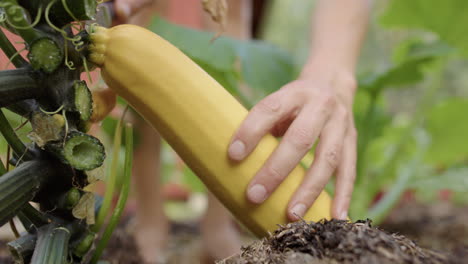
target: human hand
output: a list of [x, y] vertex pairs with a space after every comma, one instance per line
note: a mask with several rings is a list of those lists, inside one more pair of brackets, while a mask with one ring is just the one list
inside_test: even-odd
[[231, 159], [240, 161], [250, 154], [264, 135], [271, 132], [274, 136], [283, 136], [279, 145], [249, 184], [246, 196], [251, 203], [260, 204], [268, 197], [300, 162], [305, 155], [314, 145], [318, 141], [315, 151], [315, 159], [306, 174], [302, 183], [289, 202], [287, 215], [290, 220], [297, 220], [302, 217], [322, 191], [332, 175], [336, 175], [335, 195], [332, 210], [332, 217], [339, 219], [346, 219], [355, 179], [357, 134], [354, 124], [352, 108], [356, 84], [353, 74], [343, 71], [321, 70], [317, 67], [308, 71], [304, 71], [299, 79], [286, 85], [279, 90], [260, 101], [249, 113], [234, 136], [228, 152]]

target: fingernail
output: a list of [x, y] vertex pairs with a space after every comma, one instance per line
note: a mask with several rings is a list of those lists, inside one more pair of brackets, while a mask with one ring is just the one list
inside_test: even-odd
[[304, 204], [300, 203], [294, 206], [291, 211], [294, 216], [299, 219], [300, 218], [302, 218], [305, 214], [306, 210], [306, 206]]
[[236, 160], [242, 160], [245, 156], [245, 145], [242, 141], [238, 140], [235, 140], [230, 146], [228, 152], [230, 157]]
[[255, 184], [248, 190], [247, 195], [248, 199], [252, 202], [258, 204], [262, 203], [267, 197], [266, 198], [267, 193], [266, 189], [263, 185], [259, 184]]

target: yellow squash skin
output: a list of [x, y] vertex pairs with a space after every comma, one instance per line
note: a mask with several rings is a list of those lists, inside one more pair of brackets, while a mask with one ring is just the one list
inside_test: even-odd
[[[256, 149], [247, 159], [240, 163], [231, 162], [227, 155], [227, 151], [230, 140], [248, 112], [241, 104], [208, 74], [178, 49], [157, 35], [143, 28], [132, 25], [121, 25], [108, 29], [97, 27], [91, 35], [90, 60], [101, 67], [104, 80], [154, 127], [173, 148], [214, 194], [235, 216], [243, 224], [257, 236], [264, 236], [277, 228], [277, 224], [287, 224], [286, 210], [288, 202], [301, 181], [305, 173], [304, 169], [298, 166], [270, 197], [261, 206], [253, 205], [247, 201], [245, 191], [249, 182], [278, 145], [277, 139], [269, 135], [263, 138]], [[316, 221], [323, 218], [330, 218], [331, 199], [327, 193], [323, 192], [305, 215], [304, 219]]]

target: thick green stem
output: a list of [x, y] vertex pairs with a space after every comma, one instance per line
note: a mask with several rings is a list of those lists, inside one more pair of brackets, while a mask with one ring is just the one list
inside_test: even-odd
[[39, 229], [38, 233], [38, 237], [35, 249], [32, 257], [31, 264], [42, 264], [46, 263], [51, 264], [60, 264], [67, 263], [68, 251], [68, 246], [71, 235], [71, 231], [65, 227], [57, 225], [53, 223]]
[[13, 257], [15, 261], [15, 263], [29, 263], [35, 247], [36, 246], [37, 236], [36, 234], [26, 234], [28, 235], [24, 235], [13, 241], [8, 243], [8, 248]]
[[96, 138], [90, 135], [77, 131], [69, 131], [65, 143], [62, 142], [49, 144], [47, 146], [49, 150], [59, 157], [62, 161], [79, 170], [92, 170], [101, 166], [105, 158], [105, 149], [101, 142]]
[[60, 27], [73, 21], [92, 20], [96, 14], [97, 0], [79, 0], [81, 1], [73, 0], [33, 0], [35, 1], [27, 0], [19, 0], [18, 2], [25, 8], [34, 16], [38, 16], [37, 15], [41, 6], [43, 11], [46, 7], [52, 3], [49, 14], [49, 20], [56, 25], [54, 26]]
[[52, 183], [54, 183], [59, 179], [63, 178], [65, 172], [63, 166], [57, 165], [57, 160], [35, 158], [34, 160], [23, 162], [13, 170], [8, 172], [0, 178], [0, 226], [4, 224], [26, 206], [28, 202], [37, 197], [35, 197], [43, 188], [48, 187], [52, 188]]
[[37, 171], [40, 165], [33, 161], [29, 161], [22, 164], [14, 170], [7, 173], [0, 178], [0, 226], [1, 226], [11, 219], [26, 203], [33, 199], [40, 187], [41, 183], [37, 176]]
[[0, 110], [0, 132], [4, 137], [7, 142], [11, 147], [17, 156], [18, 157], [22, 160], [29, 160], [33, 158], [33, 156], [22, 142], [18, 137], [3, 113], [1, 109]]
[[28, 100], [21, 101], [14, 104], [8, 106], [7, 109], [21, 116], [25, 117], [29, 119], [29, 118], [33, 112], [39, 111], [39, 106], [36, 100], [32, 99], [26, 99]]
[[33, 69], [42, 70], [47, 73], [51, 73], [55, 71], [62, 63], [64, 58], [64, 53], [59, 45], [54, 40], [50, 38], [45, 37], [36, 40], [32, 43], [30, 45], [28, 56], [30, 62]]
[[1, 159], [0, 160], [0, 177], [7, 172], [6, 168]]
[[25, 203], [27, 204], [19, 211], [17, 215], [22, 224], [28, 232], [32, 233], [42, 226], [48, 224], [50, 220], [45, 214], [39, 211], [35, 208], [29, 203]]
[[0, 30], [0, 46], [3, 51], [8, 58], [10, 58], [11, 61], [16, 68], [19, 68], [27, 65], [28, 64], [24, 58], [20, 55], [19, 55], [17, 50], [15, 48], [11, 43], [4, 33], [3, 30]]
[[20, 69], [8, 70], [0, 71], [0, 107], [4, 107], [23, 100], [37, 97], [40, 93], [39, 85], [33, 77], [32, 78], [31, 70], [27, 68], [18, 68]]
[[93, 109], [93, 104], [92, 95], [85, 81], [74, 81], [72, 88], [73, 90], [71, 98], [69, 100], [69, 110], [77, 112], [81, 121], [88, 121], [92, 115]]

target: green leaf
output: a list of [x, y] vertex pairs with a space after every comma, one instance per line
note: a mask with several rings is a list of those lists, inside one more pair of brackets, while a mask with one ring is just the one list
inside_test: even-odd
[[[198, 64], [229, 91], [232, 94], [241, 98], [243, 102], [249, 105], [278, 89], [295, 78], [297, 72], [297, 68], [293, 61], [292, 57], [284, 51], [276, 47], [261, 41], [242, 41], [223, 36], [212, 42], [213, 33], [199, 31], [172, 24], [160, 18], [156, 17], [148, 28], [170, 42], [178, 48]], [[241, 85], [245, 83], [252, 90], [248, 92], [240, 89]]]
[[393, 66], [382, 72], [364, 75], [359, 78], [360, 89], [366, 90], [373, 94], [377, 95], [384, 89], [388, 87], [395, 88], [404, 88], [409, 86], [407, 85], [415, 84], [423, 80], [426, 69], [437, 59], [442, 56], [449, 54], [453, 50], [445, 44], [440, 42], [425, 43], [419, 39], [411, 39], [398, 46], [394, 54], [395, 62]]
[[450, 190], [456, 192], [468, 192], [468, 167], [463, 167], [461, 168], [455, 168], [449, 169], [444, 172], [440, 174], [430, 174], [430, 176], [426, 176], [418, 177], [414, 178], [410, 183], [410, 187], [423, 192], [431, 192], [441, 190]]
[[386, 26], [405, 28], [415, 28], [430, 31], [438, 35], [443, 40], [449, 44], [457, 48], [466, 55], [468, 55], [468, 36], [466, 33], [466, 26], [468, 23], [468, 16], [466, 16], [468, 9], [468, 1], [464, 0], [392, 0], [389, 5], [386, 11], [381, 18], [381, 22]]
[[251, 41], [247, 42], [239, 42], [235, 44], [236, 53], [239, 57], [241, 62], [241, 75], [243, 79], [253, 90], [257, 92], [255, 98], [259, 99], [277, 90], [292, 80], [296, 77], [297, 68], [290, 56], [282, 50], [278, 48], [259, 41]]
[[468, 142], [467, 138], [468, 132], [468, 122], [466, 119], [466, 115], [468, 112], [468, 98], [451, 98], [438, 104], [427, 113], [426, 128], [432, 139], [432, 143], [426, 155], [426, 160], [431, 163], [439, 165], [448, 166], [454, 163], [468, 159]]
[[214, 35], [213, 33], [205, 32], [187, 28], [173, 24], [159, 17], [155, 17], [152, 21], [149, 27], [150, 30], [156, 33], [177, 47], [191, 58], [197, 61], [210, 65], [211, 67], [220, 71], [229, 71], [233, 70], [236, 59], [235, 50], [233, 46], [233, 40], [226, 37], [221, 37], [213, 41], [211, 41]]

